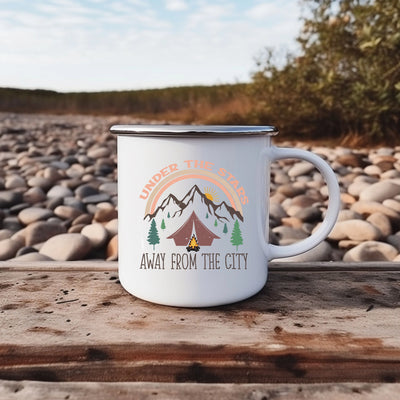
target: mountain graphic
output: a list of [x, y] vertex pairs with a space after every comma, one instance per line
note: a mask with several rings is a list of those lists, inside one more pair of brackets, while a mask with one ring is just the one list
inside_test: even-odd
[[241, 213], [230, 206], [224, 201], [216, 205], [212, 200], [208, 199], [204, 193], [202, 193], [198, 186], [194, 185], [181, 200], [177, 199], [173, 194], [169, 194], [161, 203], [159, 207], [151, 214], [147, 214], [143, 219], [150, 221], [160, 213], [165, 214], [169, 213], [170, 217], [172, 218], [181, 216], [184, 211], [192, 209], [197, 210], [205, 207], [207, 211], [211, 216], [215, 216], [220, 222], [225, 221], [234, 220], [236, 217], [243, 222], [243, 217]]

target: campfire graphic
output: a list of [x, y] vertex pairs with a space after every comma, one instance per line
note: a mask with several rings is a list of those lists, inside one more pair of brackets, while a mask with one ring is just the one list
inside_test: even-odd
[[200, 250], [200, 247], [199, 247], [195, 236], [194, 233], [190, 241], [188, 246], [186, 248], [188, 252], [193, 251], [197, 252], [198, 251]]

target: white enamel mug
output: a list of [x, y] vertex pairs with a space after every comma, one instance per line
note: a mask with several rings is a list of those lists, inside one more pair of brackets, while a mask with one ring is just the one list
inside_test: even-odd
[[[163, 125], [115, 125], [109, 130], [117, 135], [118, 151], [119, 273], [121, 283], [128, 292], [144, 300], [165, 305], [188, 307], [205, 307], [232, 303], [248, 298], [262, 289], [267, 279], [268, 261], [275, 258], [288, 257], [305, 252], [324, 240], [334, 226], [340, 206], [340, 193], [335, 175], [327, 163], [313, 153], [295, 148], [279, 148], [271, 145], [271, 137], [277, 134], [277, 129], [271, 126], [185, 126]], [[297, 158], [313, 163], [326, 181], [329, 193], [328, 208], [324, 219], [318, 230], [303, 241], [288, 246], [279, 246], [268, 243], [268, 235], [270, 176], [270, 163], [283, 158]]]

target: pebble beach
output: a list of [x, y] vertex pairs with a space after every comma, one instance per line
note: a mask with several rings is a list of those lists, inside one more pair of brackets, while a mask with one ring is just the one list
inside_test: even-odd
[[[118, 259], [118, 206], [116, 138], [107, 130], [114, 123], [140, 123], [126, 117], [103, 117], [72, 115], [37, 115], [0, 113], [0, 261], [65, 261], [97, 259], [114, 261]], [[328, 162], [335, 172], [340, 185], [342, 206], [337, 223], [327, 239], [308, 253], [278, 261], [284, 262], [339, 261], [353, 262], [372, 261], [400, 261], [400, 147], [391, 148], [355, 149], [340, 147], [331, 148], [303, 143], [280, 142], [279, 146], [300, 147], [318, 154]], [[326, 211], [328, 195], [326, 186], [319, 172], [309, 163], [292, 159], [275, 162], [271, 167], [270, 242], [283, 245], [293, 243], [310, 235], [320, 224]]]

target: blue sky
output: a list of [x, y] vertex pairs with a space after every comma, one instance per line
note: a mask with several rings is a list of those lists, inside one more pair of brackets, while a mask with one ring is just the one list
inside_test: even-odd
[[275, 48], [278, 53], [284, 54], [286, 50], [296, 51], [295, 39], [301, 27], [299, 0], [230, 0], [44, 0], [0, 0], [0, 87], [38, 88], [66, 91], [126, 90], [200, 84], [216, 84], [248, 81], [255, 68], [255, 59], [266, 46]]

